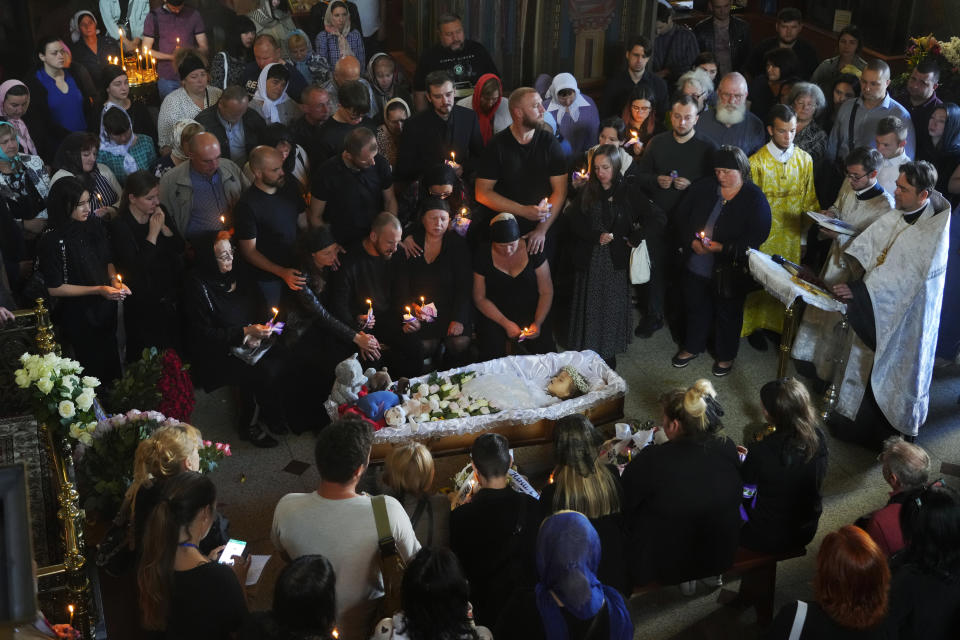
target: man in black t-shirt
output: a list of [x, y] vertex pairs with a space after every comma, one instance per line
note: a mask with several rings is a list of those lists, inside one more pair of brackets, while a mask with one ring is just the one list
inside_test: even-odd
[[296, 268], [295, 247], [298, 215], [306, 210], [296, 185], [285, 183], [282, 155], [272, 147], [258, 146], [251, 153], [249, 163], [254, 176], [254, 183], [241, 197], [234, 208], [235, 228], [239, 251], [247, 264], [253, 268], [254, 275], [268, 306], [278, 306], [285, 285], [292, 290], [300, 290], [306, 280]]
[[476, 184], [476, 201], [487, 208], [476, 216], [470, 230], [474, 239], [487, 242], [489, 223], [493, 216], [502, 212], [508, 212], [516, 216], [530, 253], [539, 253], [548, 248], [547, 255], [551, 256], [553, 234], [547, 235], [560, 212], [567, 194], [566, 160], [561, 147], [554, 136], [542, 128], [544, 110], [541, 97], [534, 88], [522, 87], [513, 91], [508, 102], [513, 122], [511, 126], [494, 136], [484, 151], [478, 166]]
[[336, 242], [345, 247], [358, 242], [368, 234], [371, 224], [378, 214], [385, 211], [397, 215], [398, 206], [393, 187], [393, 181], [389, 165], [385, 158], [379, 154], [375, 135], [370, 129], [360, 127], [348, 133], [342, 154], [330, 158], [315, 171], [311, 181], [310, 222], [312, 226], [329, 225]]
[[375, 123], [365, 115], [370, 109], [370, 100], [368, 92], [365, 86], [358, 82], [347, 82], [340, 88], [339, 105], [333, 115], [320, 127], [317, 138], [315, 157], [310, 158], [311, 162], [317, 162], [316, 166], [343, 151], [346, 136], [353, 130], [360, 126], [373, 130], [377, 129]]
[[443, 14], [438, 18], [439, 43], [427, 49], [423, 52], [417, 65], [413, 81], [415, 109], [421, 111], [427, 107], [426, 85], [425, 78], [431, 71], [445, 70], [453, 80], [457, 98], [472, 94], [474, 84], [479, 77], [487, 73], [500, 76], [496, 66], [487, 50], [478, 42], [466, 39], [460, 17], [454, 14]]

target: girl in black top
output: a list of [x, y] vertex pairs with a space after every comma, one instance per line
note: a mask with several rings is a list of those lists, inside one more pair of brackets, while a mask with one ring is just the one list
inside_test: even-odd
[[553, 287], [545, 252], [529, 254], [525, 240], [521, 238], [518, 224], [513, 214], [501, 213], [489, 223], [491, 244], [481, 246], [474, 263], [473, 299], [479, 313], [477, 331], [481, 361], [505, 356], [507, 340], [517, 340], [522, 349], [529, 353], [547, 353], [555, 350], [549, 316], [553, 298]]
[[[470, 257], [465, 240], [450, 228], [450, 208], [445, 200], [433, 197], [423, 199], [419, 228], [412, 233], [415, 244], [423, 249], [421, 255], [407, 258], [408, 291], [418, 298], [412, 302], [411, 308], [421, 319], [421, 328], [417, 335], [424, 342], [424, 353], [443, 354], [443, 370], [465, 364], [472, 331], [471, 270]], [[433, 302], [438, 314], [433, 322], [426, 322], [420, 305]]]
[[222, 549], [218, 548], [208, 555], [200, 553], [199, 544], [213, 523], [216, 511], [216, 487], [208, 477], [193, 471], [184, 471], [165, 481], [163, 497], [152, 510], [144, 534], [142, 555], [138, 571], [139, 597], [143, 626], [154, 633], [154, 637], [182, 640], [209, 640], [229, 638], [242, 627], [248, 615], [244, 587], [250, 559], [233, 556], [231, 565], [217, 563]]
[[741, 532], [740, 545], [752, 550], [773, 553], [784, 552], [805, 546], [814, 538], [822, 509], [821, 488], [826, 472], [828, 453], [824, 435], [817, 426], [816, 410], [804, 385], [794, 378], [782, 378], [763, 385], [760, 393], [764, 416], [772, 426], [759, 442], [751, 446], [741, 470], [748, 519]]
[[99, 219], [91, 213], [92, 195], [77, 178], [65, 177], [53, 184], [48, 201], [49, 230], [40, 238], [38, 249], [39, 264], [48, 293], [60, 301], [54, 311], [54, 319], [62, 331], [65, 342], [72, 346], [77, 358], [85, 368], [85, 373], [97, 377], [105, 384], [120, 376], [120, 362], [116, 338], [117, 316], [117, 303], [133, 293], [117, 276], [106, 232]]
[[143, 348], [154, 347], [159, 349], [180, 348], [178, 304], [179, 291], [182, 278], [185, 243], [172, 217], [168, 216], [159, 201], [159, 180], [148, 171], [137, 171], [128, 176], [120, 205], [120, 212], [111, 228], [112, 244], [116, 268], [139, 294], [125, 305], [125, 323], [127, 339], [127, 360], [132, 361], [139, 359]]

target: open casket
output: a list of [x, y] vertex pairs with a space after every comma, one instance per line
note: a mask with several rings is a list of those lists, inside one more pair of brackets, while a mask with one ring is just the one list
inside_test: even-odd
[[[570, 351], [532, 356], [511, 356], [441, 372], [440, 377], [467, 371], [475, 373], [477, 377], [494, 376], [509, 380], [521, 379], [534, 393], [545, 390], [551, 378], [566, 366], [574, 366], [589, 383], [590, 391], [582, 396], [562, 401], [553, 398], [553, 403], [546, 406], [502, 410], [496, 413], [383, 428], [375, 433], [371, 461], [382, 461], [394, 444], [416, 441], [424, 443], [434, 455], [451, 455], [469, 451], [475, 438], [486, 432], [496, 432], [505, 436], [513, 447], [551, 442], [555, 420], [574, 413], [583, 413], [596, 425], [613, 421], [622, 417], [626, 387], [626, 382], [593, 351]], [[424, 376], [410, 381], [413, 388], [429, 377]], [[487, 397], [492, 404], [497, 404], [497, 397]]]

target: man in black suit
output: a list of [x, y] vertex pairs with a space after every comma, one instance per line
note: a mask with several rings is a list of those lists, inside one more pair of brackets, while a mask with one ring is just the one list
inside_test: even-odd
[[478, 159], [483, 150], [483, 142], [476, 113], [471, 109], [455, 104], [456, 97], [452, 79], [446, 71], [439, 70], [427, 73], [426, 82], [429, 107], [408, 119], [404, 126], [398, 151], [396, 174], [400, 180], [416, 180], [426, 168], [448, 160], [452, 161], [459, 175], [469, 174], [474, 160]]
[[801, 78], [805, 80], [809, 79], [819, 64], [819, 57], [814, 48], [810, 43], [799, 38], [802, 28], [802, 14], [797, 8], [784, 8], [777, 13], [776, 35], [759, 42], [750, 57], [746, 70], [753, 77], [765, 74], [765, 56], [771, 50], [778, 47], [792, 49], [799, 61], [799, 67], [798, 71]]

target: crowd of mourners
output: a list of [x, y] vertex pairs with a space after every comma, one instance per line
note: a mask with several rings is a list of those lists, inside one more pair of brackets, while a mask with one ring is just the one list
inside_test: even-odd
[[[747, 23], [731, 13], [731, 0], [709, 0], [709, 16], [691, 29], [675, 22], [670, 6], [657, 6], [657, 36], [625, 42], [625, 66], [606, 80], [596, 103], [569, 73], [539, 76], [532, 87], [505, 88], [493, 58], [452, 13], [438, 18], [438, 43], [423, 49], [412, 78], [383, 47], [388, 21], [380, 2], [317, 2], [299, 29], [287, 0], [263, 0], [254, 11], [210, 26], [185, 0], [102, 2], [99, 11], [78, 11], [66, 31], [38, 40], [34, 71], [0, 85], [0, 323], [39, 297], [47, 298], [61, 344], [94, 376], [109, 384], [149, 346], [182, 352], [198, 388], [235, 388], [240, 436], [259, 448], [277, 446], [275, 435], [317, 429], [318, 491], [284, 496], [274, 514], [272, 540], [287, 565], [277, 582], [273, 612], [248, 615], [243, 586], [247, 562], [214, 563], [223, 541], [213, 482], [196, 472], [199, 433], [191, 427], [163, 428], [142, 445], [124, 511], [134, 550], [142, 627], [160, 637], [328, 638], [463, 638], [631, 638], [634, 630], [625, 602], [635, 585], [677, 584], [690, 595], [702, 578], [715, 587], [740, 553], [783, 553], [805, 547], [817, 531], [828, 450], [806, 387], [791, 377], [771, 382], [759, 393], [767, 428], [742, 447], [723, 435], [717, 396], [708, 380], [661, 396], [663, 443], [642, 449], [623, 469], [601, 462], [597, 432], [583, 416], [568, 416], [555, 429], [555, 478], [538, 499], [510, 488], [508, 443], [499, 435], [483, 435], [472, 448], [475, 492], [452, 512], [447, 497], [432, 495], [433, 462], [421, 444], [395, 448], [386, 466], [380, 506], [356, 488], [368, 467], [372, 433], [353, 421], [317, 422], [315, 395], [333, 384], [335, 365], [355, 352], [366, 366], [409, 377], [513, 354], [593, 349], [613, 369], [635, 337], [647, 339], [666, 327], [678, 348], [671, 364], [680, 369], [709, 351], [716, 378], [732, 372], [742, 336], [761, 351], [785, 331], [785, 306], [757, 286], [745, 265], [752, 248], [814, 271], [848, 307], [856, 341], [885, 367], [890, 346], [930, 343], [916, 378], [928, 388], [933, 359], [929, 334], [888, 337], [888, 314], [874, 306], [891, 265], [927, 284], [919, 304], [939, 357], [953, 361], [960, 346], [960, 322], [944, 322], [960, 305], [956, 260], [922, 255], [899, 249], [960, 202], [960, 107], [936, 96], [940, 70], [929, 60], [914, 67], [901, 95], [891, 95], [889, 65], [860, 57], [863, 41], [855, 25], [840, 31], [836, 56], [823, 60], [803, 37], [800, 11], [781, 9], [773, 37], [753, 43]], [[884, 477], [894, 489], [887, 507], [826, 537], [818, 555], [814, 602], [791, 604], [775, 619], [770, 637], [948, 638], [960, 614], [960, 502], [955, 492], [929, 477], [929, 458], [887, 406], [886, 388], [873, 378], [834, 427], [851, 439], [881, 445]], [[381, 590], [379, 508], [385, 511], [396, 552], [405, 563], [401, 611], [376, 621]], [[851, 237], [896, 209], [899, 215], [869, 261], [850, 247]], [[822, 342], [797, 340], [814, 382], [828, 384]], [[130, 84], [132, 61], [121, 50], [153, 63], [156, 82]], [[854, 226], [847, 236], [809, 219], [808, 210]], [[804, 321], [816, 338], [816, 309]]]

